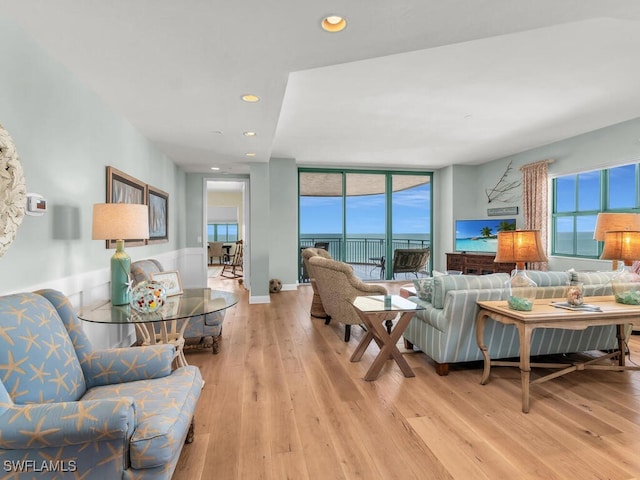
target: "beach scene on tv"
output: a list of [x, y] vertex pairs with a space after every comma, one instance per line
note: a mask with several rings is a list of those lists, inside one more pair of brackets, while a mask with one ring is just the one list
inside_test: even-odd
[[512, 230], [516, 230], [516, 223], [515, 219], [490, 219], [486, 220], [456, 220], [455, 250], [463, 252], [480, 252], [495, 253], [497, 250], [497, 233], [501, 231]]

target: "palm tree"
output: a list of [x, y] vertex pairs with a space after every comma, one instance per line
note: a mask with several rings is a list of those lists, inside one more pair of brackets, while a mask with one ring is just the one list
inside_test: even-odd
[[498, 231], [506, 231], [515, 230], [516, 228], [515, 222], [510, 222], [505, 220], [500, 223], [497, 228]]
[[482, 236], [482, 237], [486, 238], [491, 237], [492, 233], [492, 229], [489, 227], [483, 227], [480, 232]]

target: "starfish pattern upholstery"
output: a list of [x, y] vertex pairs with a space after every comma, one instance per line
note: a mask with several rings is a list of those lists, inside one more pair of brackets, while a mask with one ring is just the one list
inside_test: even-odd
[[128, 479], [170, 479], [193, 421], [193, 415], [203, 384], [199, 369], [193, 365], [172, 370], [173, 346], [165, 345], [97, 350], [92, 347], [67, 297], [56, 290], [43, 290], [35, 293], [21, 293], [0, 297], [0, 477], [15, 479], [47, 478]]

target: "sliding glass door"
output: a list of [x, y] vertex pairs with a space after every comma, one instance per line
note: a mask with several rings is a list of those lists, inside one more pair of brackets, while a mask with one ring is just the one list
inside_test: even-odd
[[[346, 173], [346, 189], [345, 202], [346, 206], [345, 243], [345, 254], [342, 261], [355, 265], [371, 266], [366, 275], [358, 275], [367, 278], [375, 276], [373, 271], [378, 267], [386, 253], [386, 174]], [[382, 270], [377, 273], [379, 279]]]
[[422, 249], [431, 247], [431, 183], [422, 175], [400, 175], [396, 174], [391, 176], [392, 182], [391, 204], [392, 214], [392, 251], [399, 248], [408, 249], [417, 248]]
[[[325, 170], [299, 169], [299, 243], [301, 249], [311, 246], [326, 247], [333, 258], [350, 263], [360, 278], [367, 280], [392, 279], [394, 275], [390, 266], [396, 249], [431, 248], [431, 174], [377, 171]], [[395, 278], [415, 278], [415, 275], [404, 274]], [[305, 273], [301, 267], [301, 281], [306, 281]], [[430, 271], [428, 264], [423, 270]]]

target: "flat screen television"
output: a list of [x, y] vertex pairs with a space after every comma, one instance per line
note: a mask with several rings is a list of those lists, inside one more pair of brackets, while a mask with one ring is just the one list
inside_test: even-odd
[[462, 252], [475, 252], [496, 253], [497, 249], [497, 232], [504, 230], [516, 230], [516, 219], [485, 219], [483, 220], [456, 220], [455, 225], [455, 251]]

